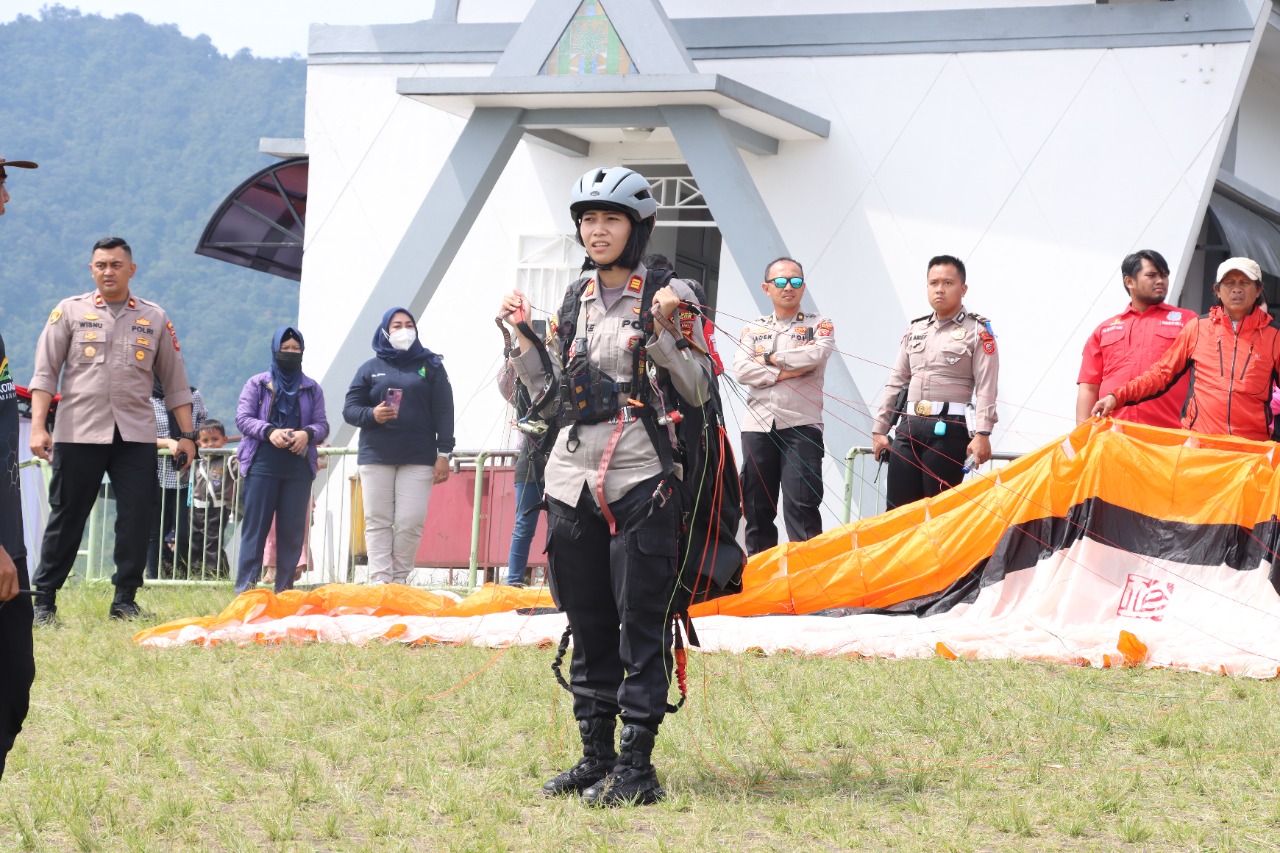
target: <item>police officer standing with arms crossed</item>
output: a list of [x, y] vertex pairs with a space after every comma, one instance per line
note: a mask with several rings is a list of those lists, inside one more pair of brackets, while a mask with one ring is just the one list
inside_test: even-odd
[[[979, 465], [991, 459], [990, 434], [997, 420], [996, 405], [999, 362], [994, 335], [987, 319], [965, 310], [962, 300], [967, 291], [965, 264], [958, 258], [943, 254], [928, 261], [927, 295], [934, 312], [913, 320], [901, 342], [899, 353], [883, 392], [871, 438], [876, 458], [890, 457], [885, 502], [888, 510], [934, 495], [961, 482], [966, 464]], [[909, 389], [891, 451], [888, 434], [901, 389]]]
[[[53, 461], [49, 497], [51, 511], [42, 543], [40, 562], [31, 580], [36, 587], [35, 622], [48, 625], [56, 621], [56, 595], [70, 572], [104, 473], [109, 474], [116, 498], [114, 599], [108, 611], [111, 619], [131, 619], [143, 616], [134, 599], [143, 582], [154, 496], [156, 421], [150, 400], [154, 369], [165, 389], [174, 389], [165, 399], [181, 430], [175, 453], [177, 467], [185, 471], [196, 455], [189, 384], [175, 330], [161, 306], [131, 294], [129, 284], [136, 270], [129, 245], [117, 236], [97, 241], [89, 267], [97, 290], [64, 299], [53, 309], [38, 342], [34, 377], [30, 384], [32, 396], [31, 450], [36, 457]], [[56, 443], [45, 428], [48, 409], [61, 379], [62, 397], [57, 410]]]
[[790, 541], [805, 541], [822, 533], [823, 385], [826, 363], [835, 349], [834, 327], [830, 319], [799, 310], [806, 283], [802, 267], [796, 260], [784, 257], [769, 263], [762, 286], [775, 310], [745, 326], [739, 340], [734, 363], [735, 379], [748, 390], [747, 413], [742, 425], [743, 468], [741, 477], [748, 555], [777, 546], [776, 520], [780, 485], [784, 500], [784, 521]]

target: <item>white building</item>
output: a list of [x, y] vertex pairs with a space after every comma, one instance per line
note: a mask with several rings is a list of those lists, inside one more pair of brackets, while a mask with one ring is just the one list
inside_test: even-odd
[[[705, 280], [719, 312], [719, 348], [729, 353], [744, 320], [766, 311], [758, 284], [767, 261], [785, 253], [805, 263], [810, 303], [834, 318], [841, 357], [828, 371], [828, 521], [839, 517], [845, 452], [869, 443], [867, 406], [875, 403], [907, 321], [928, 311], [923, 292], [926, 260], [940, 252], [959, 255], [969, 267], [968, 307], [992, 318], [1002, 358], [996, 450], [1018, 452], [1047, 443], [1072, 427], [1081, 345], [1093, 327], [1125, 304], [1119, 261], [1137, 247], [1160, 250], [1175, 270], [1171, 301], [1203, 310], [1207, 272], [1230, 251], [1261, 261], [1272, 306], [1280, 305], [1280, 157], [1280, 15], [1264, 0], [546, 0], [437, 0], [431, 20], [392, 26], [313, 26], [310, 41], [305, 141], [310, 168], [300, 322], [307, 335], [309, 373], [322, 377], [336, 425], [345, 389], [385, 308], [402, 303], [418, 313], [425, 343], [445, 356], [456, 394], [460, 448], [511, 446], [503, 403], [493, 389], [502, 342], [492, 320], [502, 291], [524, 288], [539, 308], [554, 310], [580, 262], [566, 206], [570, 183], [592, 165], [626, 164], [653, 179], [665, 204], [654, 248], [676, 258], [680, 274]], [[742, 404], [729, 390], [731, 430]]]

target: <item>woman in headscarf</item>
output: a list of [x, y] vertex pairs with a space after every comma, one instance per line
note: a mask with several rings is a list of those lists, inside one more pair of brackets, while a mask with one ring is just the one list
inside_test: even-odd
[[343, 412], [346, 422], [360, 429], [358, 457], [370, 583], [406, 583], [412, 570], [425, 519], [432, 484], [445, 482], [449, 475], [448, 455], [454, 448], [454, 406], [451, 386], [440, 356], [421, 345], [413, 315], [403, 307], [388, 309], [372, 339], [375, 356], [358, 369], [347, 393]]
[[[264, 544], [275, 516], [280, 566], [296, 566], [308, 527], [312, 483], [317, 469], [317, 445], [329, 435], [323, 393], [318, 384], [302, 372], [303, 336], [293, 327], [278, 328], [271, 343], [272, 368], [249, 379], [241, 393], [235, 422], [242, 436], [237, 455], [243, 478], [241, 489], [243, 503], [242, 536], [235, 590], [238, 595], [257, 583], [262, 569]], [[274, 591], [279, 592], [292, 588], [294, 579], [292, 571], [277, 571]]]

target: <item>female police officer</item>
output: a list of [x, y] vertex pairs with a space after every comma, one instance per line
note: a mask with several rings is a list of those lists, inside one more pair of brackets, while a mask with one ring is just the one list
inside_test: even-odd
[[[570, 683], [584, 752], [580, 762], [543, 785], [547, 795], [580, 793], [589, 805], [650, 804], [665, 796], [650, 759], [656, 733], [665, 713], [671, 673], [672, 614], [679, 612], [676, 557], [682, 507], [680, 484], [665, 470], [654, 441], [672, 442], [671, 419], [659, 417], [676, 403], [639, 383], [664, 379], [684, 401], [699, 406], [707, 400], [712, 373], [701, 328], [687, 311], [676, 317], [680, 302], [694, 300], [690, 285], [675, 279], [661, 289], [645, 288], [647, 272], [641, 261], [655, 222], [657, 205], [644, 178], [626, 167], [590, 170], [573, 187], [570, 209], [587, 255], [584, 278], [570, 287], [582, 295], [561, 308], [561, 328], [542, 349], [527, 324], [529, 303], [518, 290], [504, 296], [499, 315], [518, 330], [520, 353], [512, 365], [535, 401], [553, 399], [542, 411], [559, 409], [561, 427], [545, 467], [550, 586], [556, 604], [565, 611], [574, 639]], [[614, 749], [615, 718], [621, 713], [620, 755]], [[647, 293], [653, 293], [648, 307], [640, 304]]]

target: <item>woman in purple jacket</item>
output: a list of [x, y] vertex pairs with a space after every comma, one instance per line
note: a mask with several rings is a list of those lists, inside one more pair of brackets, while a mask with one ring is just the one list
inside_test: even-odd
[[[301, 366], [304, 343], [301, 333], [290, 326], [276, 330], [272, 343], [273, 368], [249, 379], [241, 393], [235, 421], [243, 437], [237, 452], [243, 477], [241, 491], [243, 503], [242, 536], [235, 590], [238, 595], [257, 583], [262, 570], [264, 547], [274, 516], [276, 520], [278, 564], [282, 567], [295, 567], [303, 546], [310, 513], [312, 483], [317, 469], [317, 446], [329, 433], [322, 390], [316, 382], [302, 373]], [[277, 571], [274, 590], [279, 593], [293, 586], [293, 571]]]

